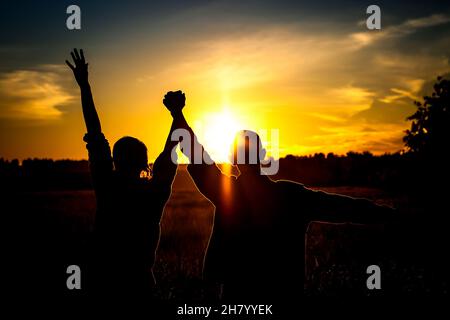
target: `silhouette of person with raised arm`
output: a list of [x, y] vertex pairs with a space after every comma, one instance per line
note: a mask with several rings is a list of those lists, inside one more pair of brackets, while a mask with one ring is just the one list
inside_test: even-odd
[[102, 132], [99, 118], [97, 114], [88, 78], [88, 65], [81, 50], [74, 49], [71, 53], [74, 65], [66, 60], [67, 65], [71, 68], [81, 91], [82, 110], [87, 130], [84, 140], [87, 144], [91, 174], [96, 198], [97, 208], [94, 227], [94, 240], [91, 260], [88, 271], [88, 285], [93, 292], [128, 294], [136, 292], [149, 292], [155, 283], [152, 270], [160, 234], [160, 220], [165, 205], [171, 193], [172, 184], [178, 166], [171, 158], [171, 150], [178, 142], [171, 141], [170, 137], [175, 127], [171, 128], [164, 149], [154, 163], [151, 179], [147, 156], [147, 149], [144, 143], [135, 138], [126, 136], [118, 140], [114, 145], [112, 154], [107, 140]]
[[[310, 221], [369, 223], [383, 223], [391, 214], [391, 208], [379, 206], [365, 199], [357, 199], [345, 196], [310, 190], [301, 184], [290, 181], [274, 181], [261, 174], [261, 162], [266, 155], [258, 134], [247, 130], [237, 133], [232, 152], [232, 161], [239, 169], [240, 175], [236, 177], [223, 174], [216, 164], [212, 162], [186, 121], [182, 111], [185, 101], [185, 95], [180, 91], [167, 93], [164, 99], [164, 104], [171, 112], [176, 126], [189, 132], [190, 141], [181, 141], [182, 152], [190, 159], [188, 170], [200, 192], [215, 205], [214, 224], [205, 259], [203, 273], [205, 279], [224, 285], [222, 298], [245, 302], [251, 299], [259, 303], [273, 299], [279, 299], [290, 295], [293, 290], [302, 296], [304, 282], [305, 234]], [[203, 157], [194, 157], [195, 150], [201, 150]]]

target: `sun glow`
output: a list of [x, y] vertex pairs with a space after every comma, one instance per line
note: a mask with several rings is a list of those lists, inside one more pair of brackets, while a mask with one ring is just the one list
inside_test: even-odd
[[230, 161], [229, 156], [233, 140], [236, 133], [244, 128], [239, 120], [227, 108], [221, 112], [205, 114], [202, 120], [194, 123], [194, 130], [198, 137], [200, 142], [204, 145], [205, 149], [210, 155], [213, 160], [218, 163], [229, 163]]

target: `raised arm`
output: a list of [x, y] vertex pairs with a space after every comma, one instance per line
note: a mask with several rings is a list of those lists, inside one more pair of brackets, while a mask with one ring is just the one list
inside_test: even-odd
[[81, 91], [81, 98], [83, 115], [87, 130], [84, 140], [87, 144], [89, 155], [90, 168], [94, 186], [97, 196], [101, 190], [107, 189], [110, 185], [110, 180], [113, 168], [113, 163], [109, 144], [102, 132], [100, 122], [94, 103], [88, 79], [88, 65], [85, 60], [83, 50], [79, 51], [76, 48], [71, 54], [75, 66], [66, 60], [66, 62], [73, 72]]
[[196, 185], [202, 194], [214, 203], [216, 203], [222, 199], [222, 194], [221, 189], [224, 184], [222, 179], [231, 179], [223, 174], [213, 161], [212, 161], [202, 145], [198, 141], [196, 136], [192, 129], [188, 124], [183, 114], [182, 110], [185, 104], [185, 95], [180, 91], [175, 92], [168, 92], [165, 96], [163, 102], [166, 107], [170, 111], [173, 118], [173, 125], [174, 129], [182, 129], [189, 135], [182, 134], [183, 139], [188, 139], [188, 141], [181, 140], [181, 150], [190, 162], [188, 170]]
[[152, 178], [154, 182], [159, 185], [163, 189], [170, 189], [172, 183], [176, 173], [177, 165], [176, 160], [178, 159], [172, 157], [172, 150], [178, 145], [179, 141], [173, 141], [171, 138], [173, 133], [177, 128], [174, 118], [163, 150], [155, 161], [153, 165], [153, 174]]
[[85, 60], [82, 48], [79, 53], [75, 48], [71, 54], [75, 66], [71, 64], [67, 59], [66, 64], [70, 67], [74, 74], [76, 80], [79, 86], [81, 91], [81, 95], [82, 109], [85, 122], [88, 134], [92, 135], [101, 133], [101, 127], [100, 122], [95, 106], [91, 90], [88, 79], [88, 65]]
[[[181, 149], [185, 156], [189, 159], [190, 163], [197, 162], [194, 160], [201, 160], [194, 157], [194, 149], [209, 157], [204, 150], [203, 146], [199, 143], [197, 138], [191, 127], [188, 124], [185, 118], [182, 110], [185, 105], [185, 94], [180, 91], [175, 92], [168, 92], [165, 96], [163, 102], [166, 107], [170, 111], [173, 118], [173, 125], [174, 129], [182, 129], [186, 130], [189, 134], [189, 141], [185, 141], [181, 145]], [[200, 159], [203, 160], [203, 157]]]

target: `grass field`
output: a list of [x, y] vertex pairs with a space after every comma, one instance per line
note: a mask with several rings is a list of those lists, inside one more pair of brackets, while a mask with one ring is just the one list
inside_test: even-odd
[[[382, 227], [367, 227], [347, 224], [339, 225], [334, 224], [312, 223], [307, 233], [306, 268], [307, 272], [305, 287], [308, 294], [339, 294], [347, 292], [353, 294], [375, 294], [366, 290], [366, 266], [377, 263], [385, 270], [384, 279], [385, 288], [395, 292], [411, 292], [426, 290], [427, 284], [421, 264], [413, 263], [407, 259], [398, 259], [391, 245], [386, 245], [386, 236]], [[161, 222], [161, 235], [154, 272], [158, 282], [159, 295], [165, 299], [191, 297], [201, 299], [203, 294], [201, 288], [201, 274], [203, 259], [211, 231], [214, 208], [211, 203], [198, 192], [185, 168], [180, 168], [173, 186], [173, 192], [166, 206]], [[35, 256], [44, 260], [51, 255], [51, 262], [57, 265], [47, 265], [48, 270], [47, 277], [52, 277], [54, 272], [65, 278], [64, 270], [61, 265], [76, 264], [83, 259], [83, 255], [94, 220], [95, 208], [95, 198], [92, 190], [80, 190], [79, 191], [37, 192], [22, 194], [19, 207], [28, 208], [29, 212], [25, 215], [34, 225], [33, 233], [38, 239], [41, 235], [46, 239], [35, 248]], [[380, 190], [371, 188], [338, 187], [336, 188], [322, 188], [322, 190], [376, 200], [377, 203], [398, 206], [407, 200], [398, 197], [392, 197]], [[66, 282], [55, 284], [56, 288], [62, 288]]]

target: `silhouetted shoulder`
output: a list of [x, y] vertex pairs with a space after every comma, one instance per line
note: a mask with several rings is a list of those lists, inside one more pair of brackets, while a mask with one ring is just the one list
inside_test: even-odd
[[89, 161], [89, 165], [94, 188], [97, 194], [102, 190], [109, 190], [113, 176], [113, 161], [109, 144], [102, 132], [98, 132], [96, 133], [86, 133], [83, 139], [86, 143], [86, 148], [88, 149]]

